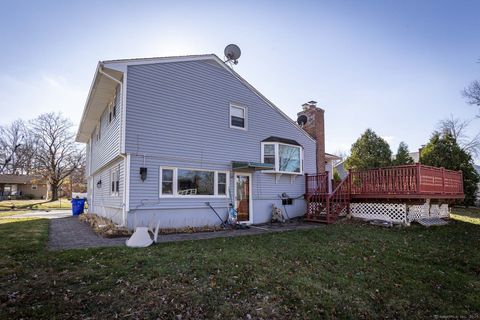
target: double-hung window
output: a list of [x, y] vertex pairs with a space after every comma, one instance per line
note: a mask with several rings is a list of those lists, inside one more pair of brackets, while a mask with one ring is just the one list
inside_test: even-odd
[[247, 129], [247, 111], [246, 107], [238, 105], [232, 104], [230, 104], [230, 127], [233, 128], [243, 129]]
[[275, 168], [272, 172], [280, 173], [295, 174], [303, 174], [303, 151], [301, 146], [287, 144], [276, 142], [262, 142], [262, 161], [265, 163], [272, 164]]
[[227, 197], [228, 185], [228, 172], [199, 169], [160, 167], [160, 196], [194, 197], [216, 196], [223, 197]]
[[117, 102], [117, 98], [116, 94], [113, 98], [113, 100], [109, 105], [109, 125], [116, 117]]
[[118, 196], [119, 192], [120, 176], [120, 172], [119, 167], [116, 167], [111, 170], [110, 175], [111, 176], [110, 183], [111, 195], [114, 196]]

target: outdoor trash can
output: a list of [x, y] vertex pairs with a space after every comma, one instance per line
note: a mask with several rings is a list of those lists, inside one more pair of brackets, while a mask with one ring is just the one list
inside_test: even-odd
[[85, 199], [72, 199], [72, 212], [74, 216], [84, 213], [84, 211]]

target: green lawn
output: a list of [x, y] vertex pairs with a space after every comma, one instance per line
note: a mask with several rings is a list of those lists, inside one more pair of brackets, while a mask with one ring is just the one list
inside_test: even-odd
[[0, 201], [0, 210], [11, 210], [13, 205], [16, 209], [71, 209], [71, 202], [67, 198], [63, 198], [55, 201], [37, 200], [39, 199], [33, 200], [8, 200]]
[[[416, 225], [406, 228], [388, 229], [350, 222], [334, 224], [313, 230], [256, 236], [163, 244], [143, 249], [115, 248], [76, 250], [53, 252], [45, 250], [49, 222], [45, 220], [0, 220], [0, 236], [0, 319], [27, 318], [91, 318], [95, 319], [132, 318], [172, 319], [179, 315], [184, 319], [208, 318], [213, 319], [246, 318], [249, 314], [253, 319], [316, 318], [432, 318], [436, 316], [474, 318], [480, 316], [480, 225], [461, 221], [452, 221], [448, 226], [427, 228]], [[480, 217], [480, 213], [472, 211], [468, 215]]]

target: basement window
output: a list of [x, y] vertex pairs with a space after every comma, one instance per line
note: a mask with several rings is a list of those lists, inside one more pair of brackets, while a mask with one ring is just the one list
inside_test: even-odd
[[272, 143], [262, 143], [262, 152], [261, 156], [264, 163], [273, 164], [276, 169], [269, 172], [292, 174], [303, 174], [303, 150], [301, 146], [287, 144], [281, 143]]
[[246, 129], [246, 116], [247, 112], [246, 107], [232, 104], [230, 104], [230, 128]]

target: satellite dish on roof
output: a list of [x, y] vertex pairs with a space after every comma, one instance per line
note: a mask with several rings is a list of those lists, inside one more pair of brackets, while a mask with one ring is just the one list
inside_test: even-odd
[[306, 115], [300, 115], [297, 119], [297, 123], [301, 126], [303, 126], [307, 123], [308, 119]]
[[226, 46], [224, 50], [224, 54], [227, 59], [225, 62], [227, 62], [232, 61], [235, 65], [238, 64], [238, 59], [241, 55], [241, 51], [239, 47], [237, 45], [233, 44], [230, 44]]

